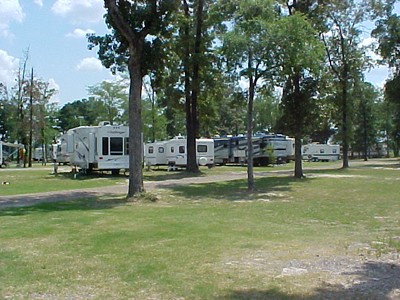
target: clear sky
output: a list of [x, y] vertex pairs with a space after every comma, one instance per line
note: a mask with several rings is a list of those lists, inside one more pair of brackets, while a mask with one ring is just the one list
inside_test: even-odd
[[59, 91], [55, 98], [62, 105], [68, 102], [87, 97], [87, 86], [94, 85], [112, 77], [109, 71], [103, 67], [97, 57], [96, 48], [88, 51], [86, 33], [91, 32], [102, 35], [107, 32], [103, 17], [105, 11], [102, 0], [0, 0], [0, 82], [5, 82], [11, 86], [20, 62], [24, 56], [24, 52], [29, 49], [28, 69], [34, 69], [34, 76], [50, 82]]
[[[87, 87], [112, 78], [111, 72], [103, 67], [97, 57], [96, 49], [88, 51], [86, 33], [91, 32], [102, 35], [107, 32], [103, 17], [105, 11], [102, 0], [0, 0], [0, 82], [5, 82], [9, 87], [14, 83], [15, 73], [26, 50], [29, 49], [28, 69], [34, 68], [34, 76], [49, 82], [59, 91], [54, 100], [62, 104], [87, 97]], [[365, 76], [367, 80], [379, 86], [383, 84], [388, 75], [387, 67], [380, 67], [374, 69]]]

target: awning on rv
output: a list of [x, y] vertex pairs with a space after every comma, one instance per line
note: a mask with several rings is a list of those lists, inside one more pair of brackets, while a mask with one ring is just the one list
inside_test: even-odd
[[22, 148], [25, 146], [22, 144], [17, 144], [11, 143], [0, 141], [0, 143], [4, 145], [5, 146], [17, 148]]

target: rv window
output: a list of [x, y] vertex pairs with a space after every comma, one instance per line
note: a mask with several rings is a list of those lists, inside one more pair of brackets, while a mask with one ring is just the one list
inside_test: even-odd
[[325, 152], [324, 149], [320, 149], [320, 153], [324, 153]]
[[123, 155], [123, 138], [121, 137], [111, 137], [110, 140], [110, 155]]
[[109, 153], [109, 148], [108, 137], [103, 137], [102, 140], [102, 154], [104, 155], [108, 155]]
[[164, 153], [164, 147], [159, 147], [158, 150], [159, 153]]
[[197, 148], [197, 152], [202, 153], [206, 153], [208, 151], [207, 146], [208, 145], [198, 145]]
[[150, 154], [154, 153], [154, 149], [153, 146], [150, 146], [148, 149], [148, 153]]
[[170, 150], [171, 153], [174, 153], [174, 147], [171, 147]]
[[337, 153], [337, 149], [332, 149], [332, 153], [336, 154]]
[[125, 155], [129, 155], [129, 138], [125, 138]]
[[179, 153], [183, 154], [184, 152], [185, 154], [185, 146], [179, 146]]

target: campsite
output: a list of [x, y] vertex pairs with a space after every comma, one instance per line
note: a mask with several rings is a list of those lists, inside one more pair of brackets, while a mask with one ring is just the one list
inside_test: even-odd
[[141, 1], [125, 0], [0, 0], [0, 239], [0, 299], [66, 300], [95, 299], [176, 300], [315, 300], [319, 299], [370, 300], [400, 300], [400, 0], [145, 0]]
[[[103, 189], [104, 193], [90, 193], [68, 200], [0, 208], [1, 225], [0, 250], [0, 297], [4, 299], [227, 299], [398, 299], [400, 295], [400, 266], [399, 262], [400, 240], [400, 205], [398, 198], [400, 161], [393, 159], [353, 160], [349, 169], [341, 169], [338, 162], [320, 164], [304, 162], [307, 178], [297, 179], [292, 176], [293, 165], [258, 168], [256, 174], [256, 192], [247, 193], [244, 167], [228, 166], [217, 168], [201, 168], [201, 174], [195, 177], [185, 172], [169, 172], [165, 169], [144, 171], [147, 194], [135, 202], [126, 202], [126, 177], [106, 175], [76, 179], [72, 177], [51, 175], [51, 168], [38, 166], [32, 169], [0, 169], [1, 182], [7, 177], [11, 183], [0, 187], [0, 201], [4, 200], [4, 188], [9, 195], [22, 193], [23, 182], [27, 183], [35, 177], [35, 185], [23, 191], [28, 199], [32, 194], [51, 190], [51, 186], [57, 186], [59, 190], [65, 188], [99, 191]], [[106, 191], [105, 186], [118, 189]]]

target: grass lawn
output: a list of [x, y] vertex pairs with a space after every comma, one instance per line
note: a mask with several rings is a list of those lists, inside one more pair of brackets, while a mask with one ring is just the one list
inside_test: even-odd
[[[0, 210], [0, 299], [7, 299], [398, 299], [400, 295], [400, 203], [399, 199], [400, 165], [396, 160], [384, 160], [366, 164], [361, 163], [347, 170], [312, 170], [306, 179], [299, 180], [281, 175], [256, 178], [257, 191], [252, 194], [246, 193], [246, 180], [172, 187], [153, 191], [159, 201], [129, 203], [118, 197], [87, 199]], [[211, 172], [224, 172], [220, 169], [205, 171], [204, 177]], [[168, 175], [154, 172], [158, 176]]]
[[106, 185], [112, 185], [126, 182], [127, 177], [123, 175], [115, 176], [108, 175], [108, 174], [88, 176], [79, 176], [75, 179], [73, 174], [68, 170], [59, 172], [58, 176], [51, 174], [53, 169], [48, 167], [46, 168], [39, 167], [31, 169], [25, 168], [11, 169], [0, 169], [0, 196], [22, 194], [45, 192], [64, 190], [99, 187]]

